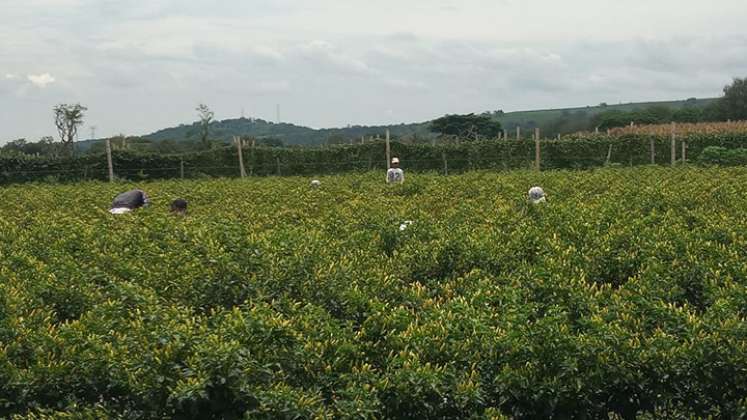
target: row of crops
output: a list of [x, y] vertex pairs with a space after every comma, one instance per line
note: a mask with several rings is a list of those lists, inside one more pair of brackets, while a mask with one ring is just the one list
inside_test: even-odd
[[[30, 184], [3, 188], [0, 206], [0, 416], [22, 418], [527, 418], [737, 418], [747, 415], [747, 285], [747, 169], [646, 168], [573, 171], [472, 172], [460, 176], [412, 175], [406, 184], [387, 188], [378, 172], [321, 178], [322, 188], [311, 190], [305, 178], [149, 182], [136, 185], [150, 193], [155, 205], [117, 218], [106, 211], [112, 196], [131, 185], [94, 182], [62, 185]], [[523, 201], [527, 188], [541, 184], [549, 194], [548, 205], [533, 207]], [[177, 196], [190, 200], [190, 216], [177, 219], [168, 213], [167, 204]]]
[[[594, 135], [541, 141], [541, 165], [543, 169], [582, 169], [599, 167], [611, 164], [629, 166], [652, 164], [650, 148], [654, 147], [654, 164], [671, 164], [671, 142], [668, 135], [654, 134], [624, 134], [620, 136]], [[386, 169], [385, 144], [381, 141], [360, 145], [317, 148], [246, 148], [242, 155], [247, 172], [250, 176], [287, 175], [326, 175], [351, 172], [361, 172]], [[435, 146], [392, 143], [392, 153], [402, 160], [404, 168], [409, 171], [428, 171], [453, 174], [478, 169], [508, 170], [531, 168], [535, 163], [535, 145], [533, 141], [521, 140], [492, 140]], [[114, 173], [120, 178], [139, 181], [146, 180], [180, 178], [236, 177], [240, 174], [237, 149], [230, 147], [205, 152], [179, 155], [141, 154], [124, 151], [115, 152], [113, 158]], [[0, 185], [32, 181], [79, 181], [108, 179], [108, 169], [106, 157], [102, 155], [87, 155], [70, 159], [56, 159], [26, 156], [0, 156]], [[682, 141], [687, 145], [687, 161], [696, 162], [707, 147], [719, 147], [731, 150], [747, 146], [747, 131], [697, 131], [689, 127], [676, 142], [677, 160], [681, 160]]]

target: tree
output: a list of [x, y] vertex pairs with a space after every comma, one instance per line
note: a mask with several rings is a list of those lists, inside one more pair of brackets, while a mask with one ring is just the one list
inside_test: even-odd
[[333, 145], [344, 144], [347, 142], [346, 141], [345, 137], [340, 134], [331, 134], [326, 140], [326, 144], [329, 145]]
[[1, 150], [6, 153], [11, 154], [20, 154], [25, 153], [25, 149], [28, 143], [24, 137], [19, 139], [7, 142], [2, 148]]
[[722, 99], [720, 99], [709, 104], [703, 109], [702, 114], [702, 121], [712, 122], [717, 121], [721, 121], [726, 119], [725, 115], [726, 113], [724, 106], [725, 104]]
[[496, 138], [501, 131], [501, 124], [485, 115], [466, 114], [468, 115], [446, 115], [431, 122], [430, 129], [432, 132], [439, 133], [443, 135], [452, 136], [465, 139], [478, 140], [482, 137], [485, 138]]
[[58, 156], [60, 143], [55, 143], [53, 138], [50, 136], [46, 136], [41, 138], [38, 142], [29, 142], [24, 139], [19, 139], [9, 142], [0, 149], [4, 152], [12, 154], [19, 154], [34, 155], [38, 154], [44, 156]]
[[210, 110], [208, 106], [204, 104], [200, 104], [196, 109], [200, 120], [200, 140], [204, 148], [210, 148], [209, 135], [209, 127], [214, 117], [214, 112]]
[[674, 112], [673, 117], [673, 121], [677, 122], [686, 123], [695, 123], [701, 121], [703, 117], [703, 111], [698, 108], [686, 106]]
[[271, 147], [283, 147], [284, 143], [281, 139], [273, 137], [266, 137], [268, 138], [264, 138], [258, 139], [256, 140], [256, 144], [260, 146]]
[[724, 97], [720, 99], [721, 105], [721, 109], [725, 115], [721, 116], [726, 119], [739, 120], [747, 120], [747, 78], [742, 79], [738, 78], [735, 78], [732, 84], [724, 87]]
[[84, 112], [87, 108], [78, 104], [71, 105], [67, 104], [59, 104], [53, 108], [55, 119], [55, 123], [62, 143], [65, 150], [71, 155], [74, 153], [74, 145], [75, 139], [78, 129], [83, 123]]
[[608, 128], [622, 127], [630, 123], [632, 117], [630, 113], [617, 110], [611, 110], [600, 113], [594, 116], [593, 121], [593, 125], [603, 130], [610, 129]]

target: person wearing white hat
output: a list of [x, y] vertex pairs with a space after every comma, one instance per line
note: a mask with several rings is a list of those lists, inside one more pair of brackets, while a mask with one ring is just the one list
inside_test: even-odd
[[321, 186], [321, 182], [320, 181], [315, 179], [311, 181], [310, 186], [315, 189], [319, 188]]
[[388, 184], [404, 183], [404, 172], [399, 166], [400, 161], [397, 157], [393, 157], [391, 161], [391, 166], [387, 173], [386, 179]]
[[529, 201], [533, 204], [537, 204], [546, 202], [546, 195], [544, 191], [541, 187], [536, 186], [529, 189], [528, 195]]

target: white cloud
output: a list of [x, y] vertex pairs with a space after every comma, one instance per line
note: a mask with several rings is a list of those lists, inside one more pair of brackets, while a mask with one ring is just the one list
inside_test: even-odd
[[282, 103], [284, 119], [317, 127], [425, 120], [446, 113], [525, 109], [719, 95], [731, 78], [747, 76], [747, 33], [744, 29], [747, 11], [743, 0], [716, 0], [698, 3], [675, 0], [524, 0], [382, 0], [376, 2], [329, 0], [222, 0], [217, 8], [194, 0], [31, 0], [6, 7], [0, 15], [0, 109], [7, 110], [0, 139], [41, 136], [55, 132], [48, 115], [50, 102], [82, 101], [91, 109], [90, 117], [104, 134], [140, 134], [194, 119], [193, 104], [202, 99], [225, 116], [237, 114], [246, 106], [249, 115], [274, 120], [275, 104]]
[[338, 47], [329, 42], [322, 40], [314, 40], [300, 47], [301, 55], [313, 64], [328, 68], [361, 75], [377, 73], [366, 62], [343, 51]]
[[427, 89], [427, 85], [420, 81], [414, 81], [399, 79], [385, 79], [384, 82], [387, 86], [398, 89], [413, 90], [423, 90]]
[[34, 75], [28, 75], [27, 78], [31, 83], [38, 87], [43, 88], [50, 84], [55, 82], [55, 78], [47, 72], [42, 74]]

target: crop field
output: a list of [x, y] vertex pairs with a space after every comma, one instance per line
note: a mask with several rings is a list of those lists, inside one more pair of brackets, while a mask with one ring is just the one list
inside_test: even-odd
[[[452, 177], [412, 174], [402, 186], [386, 187], [382, 172], [323, 177], [321, 189], [309, 188], [309, 178], [216, 179], [116, 184], [95, 182], [52, 185], [31, 184], [0, 187], [0, 417], [35, 418], [639, 418], [737, 418], [747, 414], [747, 168], [683, 168], [641, 167], [575, 171], [472, 172]], [[153, 206], [116, 217], [106, 212], [113, 196], [136, 185], [150, 194]], [[524, 201], [527, 189], [541, 184], [549, 195], [547, 204], [533, 207]], [[182, 218], [168, 214], [168, 203], [179, 196], [190, 201], [189, 216]]]

